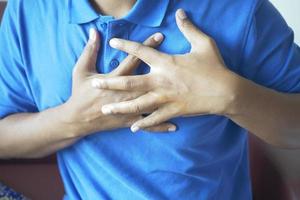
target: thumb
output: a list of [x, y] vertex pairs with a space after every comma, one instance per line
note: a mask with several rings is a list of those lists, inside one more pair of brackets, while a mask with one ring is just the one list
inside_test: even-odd
[[89, 32], [89, 39], [84, 49], [75, 66], [73, 72], [73, 76], [81, 77], [85, 77], [91, 73], [97, 72], [96, 71], [96, 65], [98, 53], [100, 46], [100, 38], [98, 32], [93, 28], [91, 28]]
[[197, 47], [201, 42], [202, 41], [208, 39], [209, 37], [196, 27], [188, 18], [184, 10], [182, 9], [178, 9], [176, 12], [176, 22], [179, 29], [188, 41], [191, 43], [192, 49]]

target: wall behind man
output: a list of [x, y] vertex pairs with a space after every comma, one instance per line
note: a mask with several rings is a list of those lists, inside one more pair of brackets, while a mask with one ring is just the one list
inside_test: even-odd
[[294, 30], [295, 34], [295, 40], [298, 45], [300, 45], [300, 0], [271, 0], [271, 1], [278, 9], [284, 17], [288, 23], [290, 27]]

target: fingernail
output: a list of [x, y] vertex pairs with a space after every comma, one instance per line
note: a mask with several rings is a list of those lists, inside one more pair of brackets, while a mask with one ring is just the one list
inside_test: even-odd
[[100, 88], [100, 84], [101, 86], [100, 81], [101, 80], [95, 79], [93, 79], [91, 83], [92, 87], [95, 88]]
[[168, 128], [168, 131], [171, 132], [175, 132], [176, 131], [176, 127], [174, 126], [172, 126]]
[[89, 31], [89, 39], [93, 42], [97, 41], [96, 40], [96, 30], [93, 28], [92, 27]]
[[119, 40], [115, 38], [114, 38], [112, 39], [111, 39], [109, 43], [111, 47], [116, 48], [120, 46], [120, 40]]
[[184, 10], [183, 9], [179, 9], [177, 12], [178, 16], [181, 20], [183, 20], [187, 18], [187, 16]]
[[103, 114], [106, 115], [112, 114], [112, 108], [109, 106], [103, 106], [102, 109], [101, 108]]
[[161, 42], [162, 41], [164, 36], [163, 35], [162, 33], [156, 33], [154, 36], [154, 40], [157, 42]]
[[132, 126], [131, 129], [132, 132], [135, 133], [139, 130], [139, 127], [135, 126]]

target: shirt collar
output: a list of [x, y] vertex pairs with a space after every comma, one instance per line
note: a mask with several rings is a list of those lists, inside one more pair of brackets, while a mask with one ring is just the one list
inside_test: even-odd
[[[150, 0], [137, 0], [137, 1], [131, 10], [123, 19], [133, 23], [145, 26], [155, 27], [160, 26], [163, 20], [166, 13], [169, 2], [169, 0], [162, 0], [158, 1]], [[81, 24], [90, 22], [102, 16], [96, 12], [91, 5], [88, 0], [68, 0], [69, 22], [75, 24]]]

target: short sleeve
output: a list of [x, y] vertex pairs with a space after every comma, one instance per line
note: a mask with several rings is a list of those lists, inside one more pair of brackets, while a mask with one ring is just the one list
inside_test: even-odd
[[24, 65], [23, 65], [21, 49], [21, 42], [20, 30], [19, 26], [20, 18], [18, 15], [18, 5], [17, 5], [19, 1], [11, 0], [8, 4], [5, 12], [3, 18], [0, 29], [0, 118], [3, 118], [9, 115], [14, 113], [29, 112], [36, 112], [37, 109], [33, 100], [26, 73], [26, 69]]
[[294, 42], [294, 34], [280, 14], [270, 2], [266, 0], [261, 0], [256, 10], [251, 21], [250, 27], [246, 37], [243, 53], [241, 68], [241, 74], [245, 77], [261, 85], [281, 92], [294, 93], [300, 92], [300, 49]]

